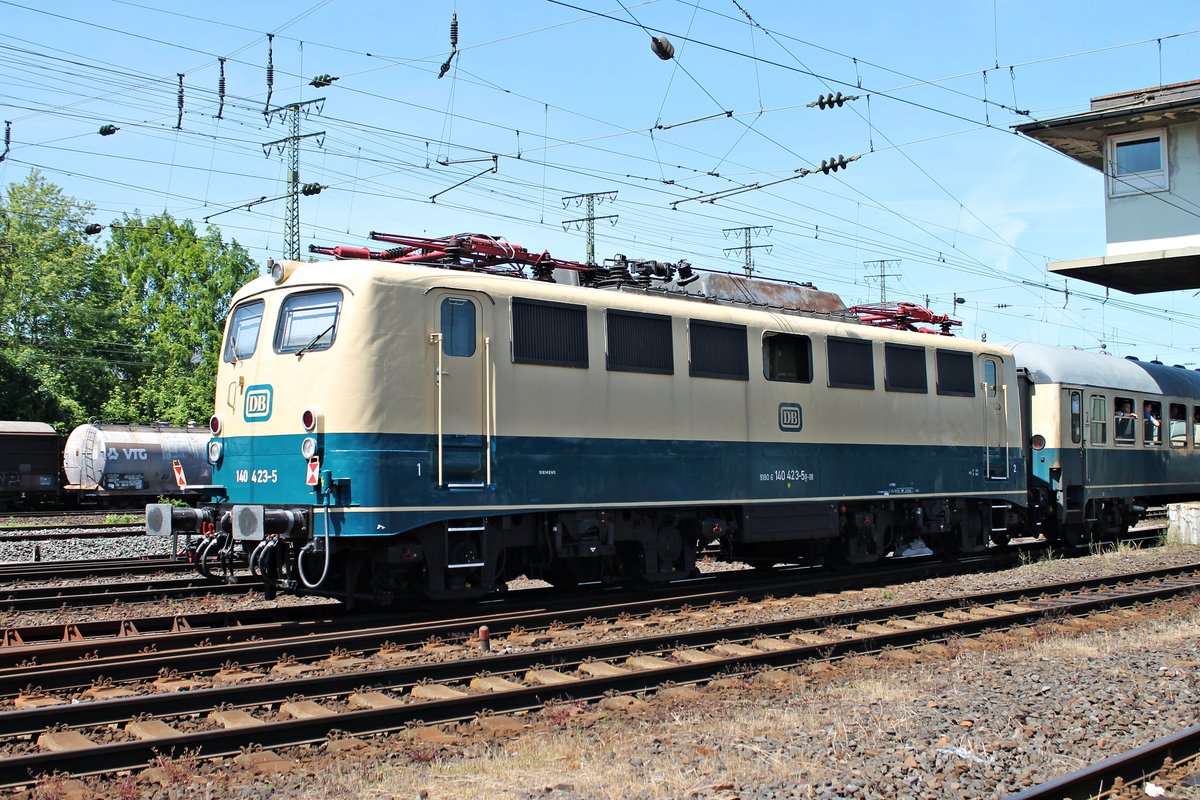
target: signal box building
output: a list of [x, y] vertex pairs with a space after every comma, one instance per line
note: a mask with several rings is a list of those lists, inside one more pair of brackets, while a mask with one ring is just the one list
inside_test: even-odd
[[1014, 126], [1018, 132], [1038, 140], [1104, 174], [1107, 254], [1099, 257], [1049, 263], [1050, 272], [1137, 294], [1163, 291], [1200, 288], [1200, 80], [1092, 98], [1090, 111]]

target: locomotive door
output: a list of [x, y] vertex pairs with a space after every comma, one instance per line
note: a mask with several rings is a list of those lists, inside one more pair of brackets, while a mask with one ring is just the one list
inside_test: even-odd
[[482, 293], [438, 291], [430, 305], [434, 314], [430, 344], [434, 348], [433, 383], [435, 450], [433, 454], [435, 479], [438, 485], [453, 489], [481, 488], [491, 483], [491, 441], [493, 430], [494, 369], [492, 365], [491, 338], [483, 333], [489, 330], [485, 308], [491, 305], [491, 298]]
[[982, 357], [983, 380], [981, 384], [983, 399], [985, 462], [985, 476], [989, 479], [1003, 480], [1008, 478], [1008, 439], [1007, 420], [1008, 387], [1000, 382], [1000, 365], [995, 357]]

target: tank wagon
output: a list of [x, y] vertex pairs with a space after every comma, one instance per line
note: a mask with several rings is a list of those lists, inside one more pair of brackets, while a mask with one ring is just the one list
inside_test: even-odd
[[203, 427], [177, 427], [165, 425], [136, 425], [92, 423], [76, 427], [67, 437], [62, 455], [62, 467], [66, 482], [63, 490], [83, 503], [183, 495], [175, 469], [177, 463], [185, 481], [205, 484], [211, 481], [212, 467], [205, 455], [210, 433]]
[[22, 421], [0, 421], [0, 509], [25, 506], [54, 499], [58, 496], [60, 467], [59, 437], [54, 428], [45, 423]]

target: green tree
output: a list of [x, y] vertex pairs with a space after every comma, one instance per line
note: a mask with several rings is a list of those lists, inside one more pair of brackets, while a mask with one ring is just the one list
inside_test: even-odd
[[33, 414], [63, 430], [81, 422], [97, 412], [117, 380], [109, 361], [126, 350], [113, 330], [117, 316], [113, 301], [120, 295], [115, 274], [96, 263], [96, 251], [83, 232], [92, 206], [65, 195], [61, 188], [47, 181], [39, 171], [33, 170], [23, 182], [10, 184], [0, 203], [0, 347], [6, 375], [23, 392], [7, 391], [0, 395], [0, 418], [30, 419]]
[[212, 413], [215, 381], [223, 323], [234, 290], [258, 274], [258, 266], [238, 242], [225, 243], [218, 228], [210, 226], [201, 237], [190, 220], [178, 221], [165, 213], [144, 218], [131, 214], [111, 227], [111, 236], [99, 262], [120, 275], [125, 289], [120, 305], [123, 315], [122, 325], [141, 356], [126, 366], [129, 370], [103, 407], [107, 418], [171, 421], [178, 424], [206, 419]]

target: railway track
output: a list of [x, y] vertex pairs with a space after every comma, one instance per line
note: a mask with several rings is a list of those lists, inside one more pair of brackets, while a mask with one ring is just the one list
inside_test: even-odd
[[[114, 676], [114, 668], [140, 661], [155, 662], [156, 655], [72, 665], [4, 669], [0, 694], [13, 699], [0, 714], [0, 786], [19, 786], [50, 770], [87, 774], [142, 767], [158, 753], [190, 751], [207, 758], [233, 755], [249, 745], [274, 748], [319, 742], [336, 730], [355, 736], [391, 732], [418, 721], [427, 724], [466, 721], [490, 711], [504, 713], [532, 710], [557, 700], [597, 701], [609, 695], [652, 690], [666, 683], [690, 684], [722, 679], [731, 673], [762, 672], [773, 682], [797, 679], [785, 670], [811, 662], [899, 648], [934, 647], [953, 638], [1003, 634], [1049, 621], [1066, 625], [1074, 617], [1172, 598], [1200, 590], [1200, 564], [1192, 566], [1003, 592], [992, 592], [813, 618], [786, 614], [788, 600], [770, 599], [708, 609], [692, 609], [553, 625], [538, 631], [510, 628], [503, 652], [484, 653], [478, 641], [429, 639], [425, 629], [423, 643], [382, 642], [377, 632], [369, 649], [344, 650], [338, 637], [311, 636], [314, 649], [284, 658], [280, 646], [297, 647], [299, 640], [242, 646], [239, 651], [258, 667], [269, 651], [276, 660], [268, 670], [231, 662], [205, 675], [219, 654], [170, 653], [180, 671], [159, 673], [147, 695], [143, 668], [140, 688]], [[79, 699], [57, 690], [16, 690], [21, 672], [31, 684], [48, 680], [75, 687], [89, 671], [94, 681]], [[775, 608], [782, 616], [743, 621], [746, 614]], [[675, 621], [685, 623], [679, 630], [666, 630]], [[125, 734], [111, 732], [123, 723]]]
[[15, 562], [0, 564], [0, 583], [59, 581], [69, 579], [186, 572], [195, 572], [195, 566], [185, 560], [169, 556], [148, 556], [139, 558], [121, 558], [89, 559], [66, 561], [41, 561]]
[[241, 577], [242, 582], [230, 584], [210, 582], [198, 576], [184, 578], [164, 578], [151, 581], [146, 580], [95, 584], [76, 584], [0, 589], [0, 608], [10, 611], [28, 611], [105, 606], [120, 603], [126, 604], [205, 595], [222, 595], [239, 594], [262, 589], [262, 582], [247, 575]]
[[73, 523], [50, 526], [6, 526], [0, 529], [0, 542], [13, 542], [47, 540], [63, 540], [109, 538], [119, 536], [146, 536], [145, 526], [143, 522], [112, 523], [97, 522], [95, 523]]
[[1152, 783], [1165, 790], [1167, 798], [1175, 796], [1169, 789], [1182, 780], [1191, 780], [1191, 787], [1200, 786], [1200, 780], [1196, 780], [1200, 766], [1200, 724], [1159, 739], [1148, 744], [1011, 796], [1007, 800], [1101, 800], [1112, 797], [1127, 797], [1127, 787], [1134, 787], [1139, 796], [1155, 796], [1139, 787]]

